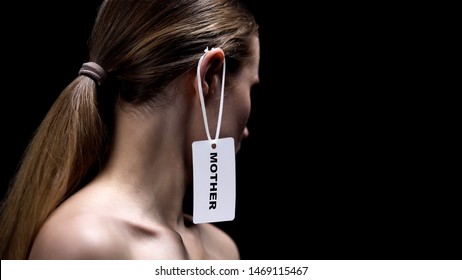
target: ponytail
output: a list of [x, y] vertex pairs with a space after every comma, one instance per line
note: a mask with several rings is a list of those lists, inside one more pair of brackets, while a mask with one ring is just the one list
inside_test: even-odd
[[84, 64], [79, 76], [65, 88], [53, 105], [36, 131], [24, 154], [18, 171], [11, 184], [2, 206], [2, 210], [0, 218], [0, 259], [27, 259], [34, 240], [40, 228], [51, 213], [67, 198], [78, 190], [89, 171], [101, 158], [104, 130], [103, 123], [98, 110], [96, 93], [97, 85], [104, 81], [105, 75], [100, 71], [90, 71], [94, 64], [89, 66]]

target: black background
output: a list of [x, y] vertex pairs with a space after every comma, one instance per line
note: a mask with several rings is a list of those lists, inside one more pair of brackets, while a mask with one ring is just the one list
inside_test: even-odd
[[[410, 38], [418, 28], [410, 28], [405, 14], [397, 13], [394, 8], [327, 4], [323, 6], [303, 3], [303, 9], [298, 1], [286, 1], [284, 6], [263, 2], [245, 1], [259, 21], [261, 49], [260, 75], [261, 83], [255, 90], [252, 99], [252, 113], [249, 121], [250, 137], [244, 141], [237, 157], [237, 209], [235, 221], [216, 224], [232, 235], [239, 247], [242, 259], [443, 259], [460, 258], [460, 197], [455, 194], [460, 185], [460, 160], [449, 156], [455, 151], [450, 144], [453, 131], [444, 126], [443, 110], [415, 74], [416, 50]], [[25, 146], [49, 108], [64, 87], [74, 79], [82, 63], [87, 61], [86, 42], [100, 1], [62, 1], [58, 3], [33, 1], [26, 5], [18, 3], [4, 10], [14, 18], [3, 25], [2, 125], [3, 137], [2, 194], [13, 175]]]

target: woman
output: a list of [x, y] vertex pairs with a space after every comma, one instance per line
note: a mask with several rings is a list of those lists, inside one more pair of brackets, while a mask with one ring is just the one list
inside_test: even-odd
[[246, 125], [250, 112], [250, 89], [258, 82], [259, 52], [258, 26], [251, 14], [239, 2], [226, 0], [185, 0], [181, 1], [139, 0], [107, 0], [101, 6], [89, 42], [89, 62], [83, 64], [76, 79], [62, 92], [38, 129], [26, 151], [22, 163], [3, 204], [1, 223], [0, 253], [2, 259], [239, 259], [239, 250], [230, 236], [211, 223], [195, 223], [182, 209], [185, 192], [193, 181], [193, 143], [207, 139], [210, 134], [234, 140], [234, 150], [238, 152], [241, 140], [248, 135]]

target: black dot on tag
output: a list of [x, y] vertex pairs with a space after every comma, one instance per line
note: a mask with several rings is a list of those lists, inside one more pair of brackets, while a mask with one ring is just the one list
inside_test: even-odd
[[216, 149], [217, 145], [218, 144], [215, 143], [211, 144], [212, 149]]

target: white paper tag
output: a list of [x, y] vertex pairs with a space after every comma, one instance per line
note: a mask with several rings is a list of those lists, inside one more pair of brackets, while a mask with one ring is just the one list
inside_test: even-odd
[[233, 220], [235, 216], [236, 195], [235, 154], [234, 139], [230, 137], [216, 140], [215, 148], [212, 147], [211, 141], [207, 140], [193, 142], [192, 146], [193, 160], [193, 221], [195, 224], [202, 223], [208, 223]]

